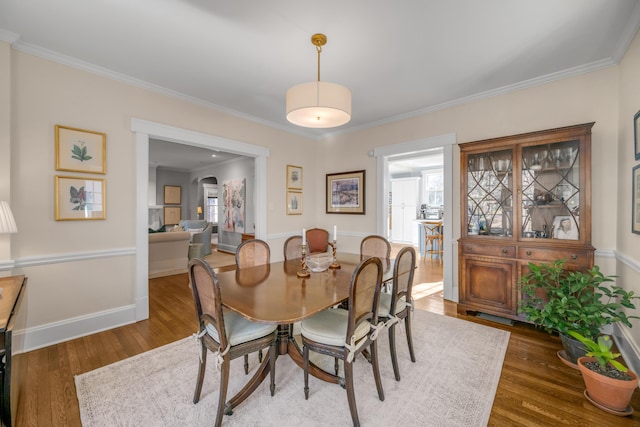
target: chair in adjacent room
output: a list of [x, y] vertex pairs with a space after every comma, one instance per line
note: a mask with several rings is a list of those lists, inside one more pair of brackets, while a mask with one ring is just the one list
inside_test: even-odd
[[291, 259], [302, 258], [302, 251], [301, 247], [302, 241], [302, 237], [298, 235], [295, 235], [288, 238], [285, 242], [283, 247], [284, 253], [284, 260], [286, 261]]
[[307, 254], [323, 253], [328, 251], [329, 247], [333, 248], [333, 243], [329, 241], [329, 233], [327, 230], [319, 228], [314, 228], [306, 230], [307, 250]]
[[264, 324], [250, 321], [230, 310], [223, 311], [219, 283], [215, 274], [209, 265], [201, 259], [195, 258], [189, 262], [189, 274], [199, 325], [197, 337], [201, 347], [199, 367], [193, 402], [198, 404], [202, 389], [206, 366], [208, 350], [213, 353], [220, 370], [220, 381], [218, 402], [215, 425], [220, 427], [225, 410], [227, 389], [229, 380], [231, 360], [268, 347], [270, 360], [270, 392], [273, 397], [275, 390], [275, 368], [277, 333], [277, 325]]
[[[271, 263], [270, 262], [270, 247], [265, 241], [258, 239], [251, 239], [243, 242], [237, 247], [235, 255], [236, 267], [239, 269], [254, 267]], [[244, 364], [245, 373], [248, 373], [249, 368], [248, 359], [248, 355], [245, 355]], [[258, 353], [258, 357], [260, 362], [262, 361], [262, 353], [261, 349]]]
[[392, 363], [396, 380], [400, 381], [400, 375], [398, 365], [396, 348], [395, 329], [396, 324], [404, 318], [407, 339], [411, 361], [416, 362], [413, 345], [411, 326], [411, 319], [414, 306], [411, 293], [416, 263], [416, 254], [413, 247], [404, 247], [399, 251], [395, 260], [393, 274], [391, 293], [381, 293], [378, 315], [380, 320], [384, 322], [388, 330], [389, 337], [389, 341]]
[[443, 252], [443, 225], [441, 221], [424, 221], [422, 222], [424, 229], [424, 238], [423, 257], [426, 258], [426, 254], [429, 253], [431, 259], [434, 254], [440, 255], [441, 259]]
[[382, 275], [382, 265], [379, 258], [367, 258], [358, 265], [354, 271], [351, 280], [348, 302], [349, 309], [328, 309], [320, 312], [300, 322], [303, 348], [304, 387], [305, 399], [309, 398], [309, 352], [312, 351], [343, 360], [344, 370], [344, 386], [346, 390], [351, 415], [354, 426], [359, 426], [359, 421], [356, 404], [353, 380], [353, 363], [356, 356], [366, 349], [370, 351], [372, 368], [378, 394], [380, 401], [385, 400], [379, 371], [376, 339], [379, 328], [377, 311]]

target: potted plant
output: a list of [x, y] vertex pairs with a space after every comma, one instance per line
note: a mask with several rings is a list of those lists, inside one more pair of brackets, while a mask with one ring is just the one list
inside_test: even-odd
[[578, 359], [578, 365], [583, 377], [586, 386], [585, 397], [596, 406], [616, 415], [629, 415], [633, 411], [629, 404], [633, 394], [638, 385], [638, 378], [636, 374], [629, 370], [617, 360], [621, 354], [610, 351], [613, 343], [609, 335], [602, 335], [595, 341], [576, 332], [571, 330], [567, 333], [581, 342], [588, 350], [586, 354]]
[[624, 308], [634, 309], [633, 300], [639, 298], [632, 292], [610, 284], [616, 276], [606, 276], [601, 273], [599, 267], [595, 266], [584, 272], [564, 269], [565, 260], [559, 260], [552, 263], [535, 264], [528, 263], [530, 271], [521, 278], [519, 284], [522, 296], [519, 305], [519, 312], [526, 315], [527, 320], [551, 333], [556, 331], [562, 339], [564, 352], [558, 352], [559, 357], [568, 359], [569, 364], [576, 364], [578, 358], [587, 351], [582, 344], [567, 334], [569, 330], [575, 331], [587, 338], [596, 341], [601, 333], [602, 326], [620, 322], [631, 328], [630, 319], [639, 317], [625, 314]]

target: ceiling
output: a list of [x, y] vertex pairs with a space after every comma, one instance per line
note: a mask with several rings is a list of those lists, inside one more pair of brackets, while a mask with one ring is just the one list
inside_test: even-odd
[[[296, 0], [255, 1], [201, 0], [137, 0], [133, 1], [33, 0], [0, 2], [0, 39], [11, 43], [15, 49], [57, 61], [135, 85], [199, 103], [238, 116], [314, 138], [352, 131], [493, 95], [617, 64], [640, 26], [640, 0], [396, 0], [328, 0], [313, 3]], [[321, 80], [346, 85], [352, 92], [352, 120], [342, 127], [330, 129], [306, 129], [287, 123], [285, 116], [285, 92], [290, 86], [317, 79], [317, 53], [309, 38], [316, 32], [326, 33], [328, 40], [321, 57]], [[163, 165], [163, 158], [172, 158], [176, 169], [190, 169], [203, 165], [211, 154], [184, 146], [152, 144], [151, 164]], [[211, 162], [228, 160], [222, 155]], [[153, 146], [164, 153], [154, 154]]]

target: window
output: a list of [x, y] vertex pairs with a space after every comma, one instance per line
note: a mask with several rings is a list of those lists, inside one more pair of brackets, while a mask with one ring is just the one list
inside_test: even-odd
[[206, 219], [210, 222], [217, 224], [218, 222], [218, 197], [208, 197], [207, 200], [207, 204]]
[[422, 172], [424, 187], [424, 202], [429, 207], [440, 207], [444, 205], [444, 200], [443, 196], [444, 192], [444, 188], [443, 169], [432, 169], [430, 170], [425, 170]]

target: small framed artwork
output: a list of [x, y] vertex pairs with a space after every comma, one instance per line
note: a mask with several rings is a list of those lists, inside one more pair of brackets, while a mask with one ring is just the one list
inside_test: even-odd
[[359, 214], [365, 214], [365, 170], [356, 171], [330, 174], [326, 174], [326, 213]]
[[164, 185], [164, 204], [181, 204], [181, 186]]
[[106, 133], [97, 132], [93, 131], [56, 125], [55, 128], [56, 162], [56, 170], [78, 172], [101, 174], [106, 174]]
[[640, 160], [640, 140], [639, 142], [640, 136], [640, 111], [638, 111], [634, 116], [634, 142], [635, 156], [635, 160]]
[[104, 220], [106, 217], [106, 195], [105, 180], [103, 179], [63, 176], [55, 176], [55, 221], [80, 220]]
[[579, 234], [578, 225], [576, 220], [573, 216], [567, 215], [558, 215], [554, 217], [553, 224], [553, 238], [559, 239], [578, 240], [579, 238]]
[[640, 165], [636, 165], [632, 170], [632, 177], [633, 181], [632, 186], [632, 232], [640, 235]]
[[302, 192], [287, 191], [287, 204], [286, 215], [302, 215]]
[[179, 223], [181, 218], [181, 207], [164, 207], [164, 225], [175, 225]]
[[303, 190], [302, 175], [302, 167], [290, 165], [287, 165], [287, 189], [296, 190]]

